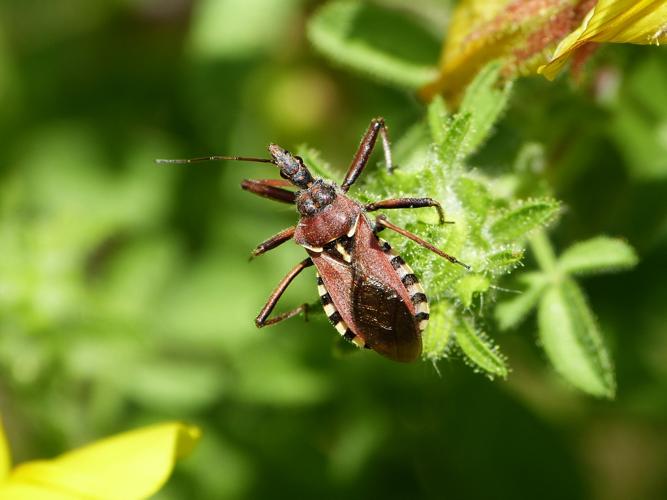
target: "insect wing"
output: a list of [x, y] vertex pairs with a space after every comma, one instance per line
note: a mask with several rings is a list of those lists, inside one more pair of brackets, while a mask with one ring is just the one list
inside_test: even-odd
[[[422, 347], [420, 323], [417, 310], [412, 298], [417, 291], [426, 300], [422, 290], [413, 274], [404, 274], [405, 283], [392, 263], [395, 256], [386, 242], [380, 243], [366, 217], [361, 217], [355, 234], [352, 255], [352, 264], [355, 269], [352, 299], [355, 320], [370, 347], [385, 356], [397, 361], [414, 361], [420, 356]], [[403, 262], [402, 267], [410, 270]]]
[[412, 361], [418, 358], [421, 352], [421, 340], [419, 324], [409, 291], [390, 261], [392, 257], [388, 252], [388, 247], [382, 247], [365, 217], [361, 216], [350, 246], [350, 259], [326, 251], [319, 253], [309, 252], [318, 270], [318, 284], [321, 300], [326, 314], [339, 333], [359, 346], [373, 349], [382, 355], [396, 361]]

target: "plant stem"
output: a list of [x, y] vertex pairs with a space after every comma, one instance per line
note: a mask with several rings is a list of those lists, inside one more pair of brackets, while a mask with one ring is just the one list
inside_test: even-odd
[[553, 274], [556, 269], [556, 258], [553, 249], [544, 229], [539, 229], [529, 240], [531, 248], [539, 265], [545, 273]]

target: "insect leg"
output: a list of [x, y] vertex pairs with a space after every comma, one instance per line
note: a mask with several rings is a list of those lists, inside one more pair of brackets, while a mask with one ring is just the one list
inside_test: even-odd
[[258, 328], [271, 325], [292, 317], [302, 312], [307, 313], [308, 305], [304, 304], [290, 311], [278, 315], [270, 319], [267, 319], [271, 313], [280, 298], [294, 278], [304, 269], [313, 265], [312, 259], [307, 258], [294, 267], [281, 281], [272, 293], [264, 306], [256, 318], [255, 323]]
[[388, 221], [384, 215], [379, 215], [376, 219], [376, 225], [378, 225], [392, 230], [410, 239], [418, 244], [455, 264], [461, 265], [470, 271], [470, 266], [460, 261], [455, 257], [448, 254], [442, 251], [416, 235]]
[[293, 226], [278, 233], [259, 244], [251, 253], [251, 259], [273, 249], [292, 238], [296, 230], [296, 226]]
[[287, 181], [278, 179], [271, 179], [249, 180], [245, 179], [241, 184], [242, 189], [246, 190], [259, 196], [283, 203], [294, 204], [296, 195], [293, 191], [283, 189], [277, 186], [288, 186], [292, 184]]
[[347, 192], [351, 186], [357, 179], [367, 164], [376, 142], [378, 134], [380, 134], [385, 157], [385, 160], [388, 171], [391, 172], [393, 168], [391, 152], [385, 122], [381, 116], [372, 120], [366, 132], [362, 138], [360, 145], [354, 157], [343, 181], [341, 185], [342, 192]]
[[418, 208], [429, 207], [435, 207], [439, 216], [439, 223], [442, 224], [450, 221], [445, 221], [443, 210], [439, 202], [430, 198], [397, 198], [395, 199], [389, 199], [371, 203], [365, 205], [366, 211], [374, 211], [384, 209]]

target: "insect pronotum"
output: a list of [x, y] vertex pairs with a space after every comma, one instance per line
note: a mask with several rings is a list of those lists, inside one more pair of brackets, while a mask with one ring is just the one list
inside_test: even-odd
[[[408, 362], [419, 358], [422, 347], [421, 334], [430, 319], [428, 301], [423, 289], [409, 265], [376, 235], [385, 228], [396, 232], [455, 264], [468, 266], [412, 233], [391, 223], [383, 214], [371, 219], [368, 212], [391, 209], [433, 207], [437, 210], [441, 224], [445, 222], [441, 204], [430, 198], [397, 198], [362, 204], [346, 195], [367, 164], [379, 134], [381, 139], [387, 168], [392, 171], [391, 153], [384, 118], [375, 118], [371, 122], [340, 186], [312, 176], [301, 158], [275, 144], [269, 144], [270, 159], [238, 156], [213, 156], [181, 160], [156, 160], [157, 163], [183, 164], [212, 160], [236, 160], [269, 163], [279, 167], [282, 179], [244, 180], [240, 186], [247, 191], [272, 200], [295, 205], [299, 214], [299, 223], [280, 232], [261, 243], [253, 250], [252, 255], [258, 256], [292, 239], [310, 255], [294, 267], [282, 280], [271, 294], [255, 320], [257, 327], [261, 328], [307, 312], [307, 304], [274, 316], [270, 316], [279, 299], [292, 281], [304, 269], [315, 264], [317, 270], [317, 286], [323, 308], [331, 323], [342, 336], [359, 347], [371, 349], [395, 361]], [[297, 186], [297, 191], [287, 190], [287, 186]]]

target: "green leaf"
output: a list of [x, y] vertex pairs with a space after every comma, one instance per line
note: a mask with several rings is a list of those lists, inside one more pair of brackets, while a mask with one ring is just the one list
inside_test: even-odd
[[615, 391], [614, 371], [600, 332], [593, 315], [589, 308], [582, 292], [573, 280], [566, 279], [560, 283], [551, 286], [544, 295], [540, 303], [538, 317], [540, 338], [546, 353], [556, 370], [567, 380], [580, 389], [595, 396], [613, 398]]
[[482, 250], [486, 250], [489, 246], [488, 236], [483, 233], [483, 225], [493, 205], [493, 200], [488, 188], [488, 184], [483, 178], [473, 176], [469, 174], [464, 174], [454, 181], [453, 186], [455, 193], [465, 208], [465, 223], [469, 228], [469, 238], [473, 244], [477, 246]]
[[470, 174], [459, 176], [454, 185], [454, 189], [461, 202], [464, 203], [467, 215], [474, 215], [476, 219], [482, 220], [487, 216], [493, 201], [486, 182]]
[[544, 274], [538, 273], [530, 273], [522, 275], [523, 281], [527, 281], [529, 284], [528, 288], [515, 298], [501, 303], [496, 306], [495, 312], [495, 316], [500, 328], [504, 330], [518, 326], [521, 322], [537, 304], [547, 284]]
[[480, 274], [467, 274], [460, 279], [456, 284], [456, 288], [458, 296], [464, 307], [469, 308], [472, 304], [473, 294], [486, 292], [490, 286], [490, 282], [488, 278]]
[[430, 317], [428, 326], [423, 335], [423, 356], [432, 360], [445, 356], [448, 348], [453, 330], [456, 323], [456, 309], [448, 302], [443, 300], [430, 305]]
[[491, 63], [482, 70], [468, 87], [458, 112], [452, 117], [448, 117], [443, 100], [439, 97], [435, 98], [429, 107], [428, 120], [434, 141], [439, 147], [439, 156], [447, 164], [459, 163], [467, 156], [478, 149], [483, 142], [490, 134], [492, 128], [499, 118], [501, 113], [506, 107], [511, 88], [511, 83], [498, 84], [501, 66], [499, 63]]
[[491, 237], [497, 241], [503, 241], [507, 242], [519, 240], [527, 236], [532, 231], [546, 225], [556, 218], [560, 210], [560, 203], [556, 200], [548, 198], [539, 198], [519, 201], [514, 203], [511, 207], [500, 212], [491, 225], [489, 231]]
[[455, 331], [455, 338], [458, 345], [469, 361], [487, 373], [490, 377], [499, 376], [506, 379], [508, 371], [503, 357], [498, 350], [484, 334], [477, 331], [476, 330], [471, 320], [467, 318], [463, 318], [459, 322]]
[[517, 250], [513, 249], [504, 249], [488, 254], [485, 258], [485, 264], [484, 266], [485, 270], [498, 274], [509, 272], [520, 264], [525, 252], [521, 249]]
[[419, 88], [437, 77], [438, 71], [436, 64], [439, 52], [439, 42], [420, 26], [403, 13], [360, 1], [334, 1], [324, 5], [310, 19], [307, 31], [309, 39], [316, 49], [336, 62], [359, 72], [401, 87]]
[[460, 114], [470, 113], [471, 117], [470, 131], [466, 138], [465, 154], [469, 154], [475, 151], [489, 136], [493, 127], [497, 122], [506, 107], [512, 86], [512, 82], [499, 83], [502, 66], [502, 62], [491, 62], [482, 69], [467, 88], [460, 107]]
[[631, 268], [637, 264], [638, 258], [633, 248], [625, 242], [619, 239], [600, 236], [574, 245], [565, 251], [558, 260], [558, 268], [564, 272], [574, 274], [589, 274], [605, 272], [609, 272]]
[[445, 165], [450, 165], [462, 162], [465, 158], [467, 150], [466, 145], [466, 141], [472, 125], [472, 115], [469, 113], [459, 113], [449, 120], [448, 125], [439, 149], [439, 157]]
[[428, 106], [427, 115], [427, 119], [433, 142], [437, 144], [443, 144], [446, 134], [447, 125], [449, 120], [449, 116], [444, 99], [440, 95], [436, 95]]

